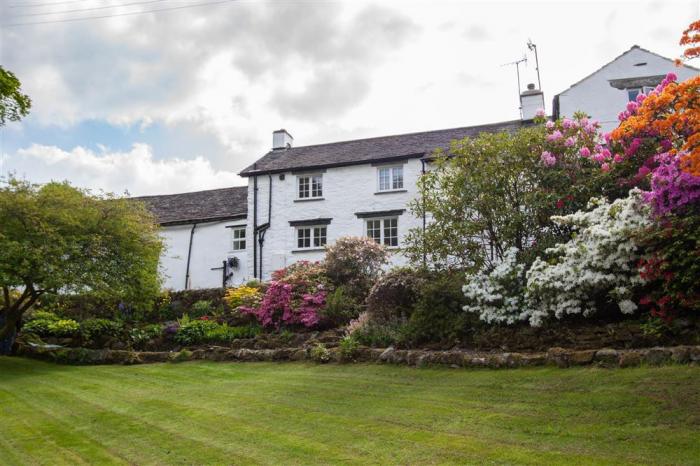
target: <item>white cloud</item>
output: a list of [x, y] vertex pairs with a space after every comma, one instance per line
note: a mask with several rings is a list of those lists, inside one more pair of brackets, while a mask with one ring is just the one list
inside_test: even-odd
[[[224, 173], [240, 171], [270, 149], [271, 131], [283, 127], [293, 133], [297, 145], [493, 122], [519, 117], [514, 68], [503, 64], [522, 57], [529, 37], [538, 45], [540, 65], [547, 107], [554, 95], [629, 48], [634, 43], [671, 57], [680, 53], [677, 35], [698, 13], [697, 1], [669, 2], [576, 2], [572, 1], [518, 2], [439, 1], [275, 2], [253, 0], [217, 6], [103, 20], [4, 28], [0, 32], [0, 61], [19, 76], [34, 103], [30, 120], [37, 125], [59, 125], [70, 131], [73, 125], [89, 120], [119, 125], [137, 124], [146, 132], [151, 126], [186, 127], [217, 142], [191, 155], [206, 153], [212, 177], [194, 188], [218, 187]], [[41, 172], [42, 179], [66, 177], [78, 184], [84, 181], [95, 187], [95, 180], [64, 170], [67, 162], [52, 166], [57, 172]], [[190, 184], [149, 184], [150, 172], [139, 186], [151, 186], [146, 192], [185, 191]], [[522, 85], [537, 80], [531, 54], [529, 63], [521, 69]], [[0, 16], [9, 20], [20, 10], [0, 1]], [[120, 190], [131, 184], [106, 177], [104, 188]], [[203, 159], [169, 161], [173, 167], [201, 163]], [[114, 3], [118, 0], [86, 0], [85, 5]], [[48, 145], [66, 143], [57, 139], [34, 139]], [[34, 167], [21, 167], [32, 180], [36, 174]], [[111, 144], [94, 138], [80, 145]], [[169, 152], [153, 142], [156, 155]], [[18, 160], [29, 157], [26, 153], [11, 155]], [[100, 159], [110, 154], [92, 154]], [[6, 132], [8, 142], [15, 136]]]
[[67, 179], [77, 186], [109, 192], [122, 193], [126, 191], [133, 195], [166, 194], [234, 186], [241, 181], [234, 172], [215, 170], [209, 161], [200, 156], [190, 160], [175, 159], [155, 160], [150, 146], [143, 144], [136, 144], [127, 152], [110, 152], [105, 149], [98, 153], [78, 146], [68, 152], [56, 147], [35, 144], [5, 159], [0, 167], [4, 173], [11, 172], [21, 178], [26, 178], [33, 182], [63, 181]]

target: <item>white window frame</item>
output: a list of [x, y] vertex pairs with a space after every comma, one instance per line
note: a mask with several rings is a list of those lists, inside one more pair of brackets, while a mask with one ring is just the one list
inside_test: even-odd
[[[246, 232], [246, 226], [235, 226], [230, 228], [231, 230], [231, 236], [232, 244], [231, 242], [232, 251], [242, 251], [246, 250], [247, 243]], [[240, 235], [242, 231], [242, 236]]]
[[[377, 192], [383, 192], [396, 191], [404, 189], [404, 174], [403, 165], [393, 165], [391, 166], [383, 166], [377, 167]], [[388, 175], [388, 179], [385, 180], [389, 184], [383, 183], [383, 177], [382, 175], [385, 171]]]
[[[323, 174], [306, 174], [297, 176], [296, 191], [296, 198], [300, 200], [313, 199], [319, 199], [323, 197]], [[302, 184], [306, 185], [304, 190], [302, 192]]]
[[[328, 233], [328, 225], [305, 225], [295, 227], [295, 244], [297, 250], [313, 249], [317, 249], [325, 247], [327, 243]], [[303, 239], [308, 239], [309, 246], [300, 245], [300, 232], [308, 230], [308, 237], [304, 235]]]
[[[378, 243], [390, 248], [399, 247], [399, 227], [398, 216], [392, 216], [390, 217], [374, 217], [365, 219], [364, 226], [365, 236], [373, 240]], [[386, 236], [387, 223], [392, 221], [395, 221], [396, 236]], [[375, 226], [375, 222], [379, 222], [379, 226], [378, 230], [379, 236], [374, 235], [370, 235], [370, 225]], [[391, 239], [395, 239], [395, 244], [391, 244]], [[390, 224], [387, 228], [393, 228]], [[372, 229], [376, 232], [376, 227]], [[388, 239], [390, 243], [386, 243]]]

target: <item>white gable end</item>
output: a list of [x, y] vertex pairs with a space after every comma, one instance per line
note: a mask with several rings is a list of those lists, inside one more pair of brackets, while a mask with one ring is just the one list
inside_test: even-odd
[[[635, 45], [629, 50], [601, 68], [572, 86], [558, 95], [560, 116], [570, 116], [577, 111], [583, 111], [599, 121], [605, 133], [615, 128], [619, 123], [617, 115], [624, 110], [629, 99], [627, 86], [632, 87], [641, 86], [655, 82], [655, 77], [662, 77], [671, 72], [675, 72], [681, 82], [698, 74], [698, 70], [688, 66], [678, 67], [669, 59], [643, 49]], [[646, 82], [642, 80], [634, 82], [636, 78], [649, 78]]]

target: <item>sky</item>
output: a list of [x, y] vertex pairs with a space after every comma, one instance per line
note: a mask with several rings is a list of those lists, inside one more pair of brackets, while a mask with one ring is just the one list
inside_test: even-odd
[[515, 67], [505, 64], [527, 57], [521, 68], [522, 87], [537, 80], [534, 57], [527, 47], [528, 39], [537, 45], [542, 87], [549, 112], [552, 97], [636, 44], [672, 59], [682, 53], [678, 42], [682, 29], [700, 17], [700, 1], [517, 2], [419, 1], [153, 0], [0, 0], [0, 65], [16, 74], [32, 101], [31, 116], [0, 128], [0, 176], [12, 175], [38, 183], [67, 180], [79, 187], [134, 195], [167, 194], [247, 184], [237, 173], [270, 150], [273, 130], [284, 128], [293, 135], [295, 146], [489, 123], [520, 118]]

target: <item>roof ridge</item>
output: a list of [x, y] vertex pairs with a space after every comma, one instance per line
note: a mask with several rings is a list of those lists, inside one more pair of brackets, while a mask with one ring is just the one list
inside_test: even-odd
[[[351, 142], [364, 141], [368, 141], [380, 139], [416, 135], [431, 133], [443, 132], [475, 128], [485, 127], [508, 124], [523, 121], [520, 119], [514, 119], [512, 120], [508, 120], [484, 124], [447, 128], [432, 130], [419, 131], [404, 133], [399, 133], [381, 136], [375, 136], [363, 138], [343, 140], [324, 143], [312, 144], [301, 146], [296, 146], [284, 150], [292, 150], [296, 149], [341, 144], [346, 144]], [[278, 151], [272, 150], [267, 153], [282, 153], [282, 151]]]
[[248, 189], [248, 185], [243, 185], [239, 186], [233, 186], [229, 187], [208, 189], [195, 191], [181, 192], [180, 193], [162, 194], [139, 196], [130, 197], [129, 199], [142, 199], [159, 197], [176, 196], [186, 195], [190, 194], [207, 193], [209, 192], [220, 191], [238, 189]]

